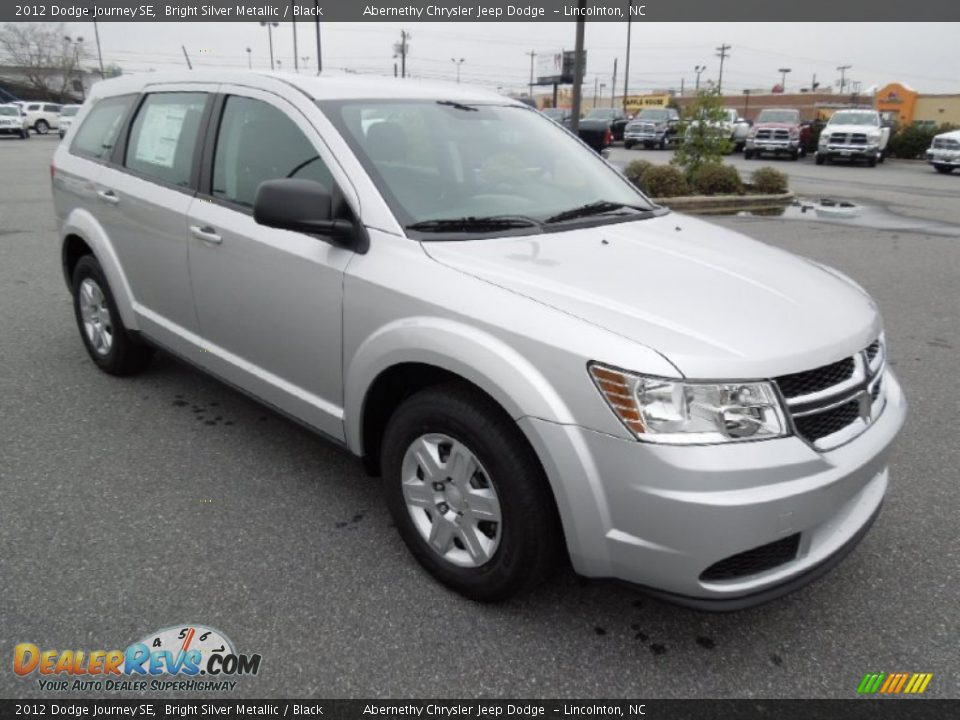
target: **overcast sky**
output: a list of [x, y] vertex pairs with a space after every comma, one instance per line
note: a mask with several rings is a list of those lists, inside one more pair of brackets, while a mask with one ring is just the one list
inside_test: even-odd
[[[787, 78], [787, 90], [809, 86], [814, 72], [823, 87], [839, 79], [838, 65], [852, 65], [846, 79], [861, 82], [863, 89], [897, 80], [925, 92], [960, 92], [960, 23], [806, 23], [634, 23], [630, 73], [631, 92], [679, 87], [683, 77], [689, 90], [694, 81], [694, 65], [707, 65], [701, 80], [716, 79], [720, 64], [714, 49], [723, 42], [733, 46], [724, 68], [724, 88], [732, 90], [769, 88], [779, 81], [778, 67], [793, 69]], [[393, 74], [393, 47], [403, 28], [410, 32], [408, 74], [435, 79], [454, 79], [456, 70], [450, 58], [463, 58], [462, 81], [505, 91], [525, 90], [530, 70], [529, 51], [543, 52], [574, 47], [574, 23], [410, 23], [334, 23], [321, 25], [324, 72], [343, 73], [345, 69], [365, 73]], [[185, 66], [180, 45], [184, 44], [196, 66], [246, 67], [248, 46], [254, 68], [269, 68], [268, 31], [257, 23], [108, 23], [99, 23], [104, 63], [117, 63], [128, 73]], [[609, 87], [615, 57], [619, 60], [617, 86], [622, 90], [626, 37], [626, 23], [586, 23], [587, 75], [585, 92], [590, 93], [596, 75]], [[282, 61], [283, 70], [293, 69], [293, 30], [288, 23], [273, 30], [274, 56]], [[316, 72], [315, 24], [305, 21], [297, 24], [300, 57], [308, 56], [311, 70]], [[86, 37], [95, 58], [92, 23], [71, 24], [69, 32]]]

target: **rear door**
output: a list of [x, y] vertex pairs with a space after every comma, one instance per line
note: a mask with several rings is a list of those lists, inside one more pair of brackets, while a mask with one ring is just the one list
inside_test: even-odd
[[298, 109], [278, 95], [258, 89], [222, 86], [223, 97], [208, 135], [205, 168], [210, 174], [201, 182], [201, 194], [190, 206], [187, 223], [190, 236], [190, 272], [201, 331], [207, 346], [200, 360], [214, 372], [338, 440], [342, 440], [342, 290], [344, 270], [354, 253], [314, 237], [257, 225], [251, 210], [259, 183], [269, 179], [292, 178], [314, 180], [333, 192], [335, 208], [349, 213], [341, 188], [346, 184], [338, 167], [339, 183], [330, 169], [337, 165], [318, 132]]
[[201, 139], [212, 105], [216, 86], [190, 85], [152, 86], [143, 96], [120, 142], [115, 163], [103, 170], [94, 185], [101, 210], [98, 215], [105, 227], [127, 276], [141, 328], [154, 339], [180, 352], [187, 352], [195, 345], [198, 326], [189, 279], [186, 212], [195, 194], [199, 175]]

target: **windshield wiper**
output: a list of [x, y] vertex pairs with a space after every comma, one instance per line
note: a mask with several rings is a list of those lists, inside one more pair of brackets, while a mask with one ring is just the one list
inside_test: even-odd
[[457, 110], [468, 111], [479, 111], [476, 107], [469, 106], [464, 104], [449, 100], [442, 100], [437, 102], [437, 104], [447, 106]]
[[481, 232], [487, 230], [494, 230], [530, 227], [540, 227], [540, 223], [533, 219], [522, 216], [505, 216], [473, 217], [451, 218], [427, 220], [407, 225], [405, 229], [424, 232]]
[[625, 203], [606, 201], [597, 201], [566, 211], [559, 213], [548, 218], [543, 222], [548, 223], [557, 223], [579, 218], [604, 214], [624, 209], [629, 209], [638, 211], [642, 213], [651, 213], [652, 209], [631, 205]]

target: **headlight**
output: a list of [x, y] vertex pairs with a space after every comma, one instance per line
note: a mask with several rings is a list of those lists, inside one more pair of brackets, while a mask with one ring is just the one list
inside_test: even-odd
[[867, 138], [870, 143], [874, 144], [879, 143], [881, 136], [878, 132], [873, 134], [868, 134]]
[[782, 437], [789, 434], [783, 410], [772, 384], [768, 382], [701, 383], [642, 376], [592, 362], [588, 367], [595, 384], [614, 413], [639, 440], [667, 444], [710, 444]]

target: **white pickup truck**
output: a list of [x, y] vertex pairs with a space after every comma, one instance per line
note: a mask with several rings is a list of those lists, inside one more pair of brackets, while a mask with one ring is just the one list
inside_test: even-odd
[[951, 173], [953, 169], [960, 166], [960, 130], [955, 130], [936, 135], [933, 139], [930, 147], [926, 152], [927, 162], [933, 166], [937, 172], [946, 174]]
[[865, 160], [869, 167], [874, 167], [879, 162], [883, 162], [884, 154], [890, 135], [890, 128], [883, 126], [879, 112], [872, 110], [840, 110], [834, 113], [821, 133], [816, 154], [816, 163], [820, 165], [838, 159], [851, 161]]
[[[708, 121], [707, 124], [710, 134], [717, 134], [729, 140], [732, 145], [731, 150], [735, 152], [741, 152], [745, 146], [750, 129], [750, 125], [745, 119], [741, 118], [737, 110], [733, 108], [723, 108], [723, 119]], [[695, 132], [701, 121], [696, 119], [687, 125], [687, 136]]]

